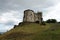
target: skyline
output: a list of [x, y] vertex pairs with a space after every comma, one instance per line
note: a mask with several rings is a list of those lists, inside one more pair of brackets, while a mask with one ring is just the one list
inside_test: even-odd
[[0, 0], [0, 32], [2, 32], [10, 30], [12, 27], [13, 29], [13, 26], [17, 24], [23, 20], [23, 14], [24, 10], [29, 9], [34, 10], [36, 12], [40, 11], [43, 12], [43, 18], [44, 20], [51, 19], [57, 19], [55, 20], [60, 21], [60, 0]]

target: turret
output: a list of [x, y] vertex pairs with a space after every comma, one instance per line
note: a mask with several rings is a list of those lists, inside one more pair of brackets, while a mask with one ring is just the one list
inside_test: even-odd
[[42, 16], [42, 12], [38, 12], [37, 14], [39, 23], [41, 24], [43, 20]]
[[34, 22], [34, 11], [29, 9], [24, 11], [24, 16], [23, 21], [26, 22]]

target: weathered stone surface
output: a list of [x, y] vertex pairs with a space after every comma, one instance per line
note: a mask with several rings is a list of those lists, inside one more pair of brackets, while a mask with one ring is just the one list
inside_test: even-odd
[[42, 12], [35, 13], [33, 10], [27, 9], [29, 10], [25, 10], [24, 13], [23, 22], [34, 22], [39, 21], [40, 24], [43, 20], [42, 17]]

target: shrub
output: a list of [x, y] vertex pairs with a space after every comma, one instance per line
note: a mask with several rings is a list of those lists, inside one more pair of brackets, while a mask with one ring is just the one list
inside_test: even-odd
[[46, 25], [46, 24], [43, 20], [42, 25]]
[[39, 21], [34, 22], [37, 23], [39, 23]]
[[56, 19], [49, 19], [45, 22], [50, 23], [56, 23], [57, 22]]
[[14, 28], [18, 27], [16, 26], [18, 25], [14, 25]]

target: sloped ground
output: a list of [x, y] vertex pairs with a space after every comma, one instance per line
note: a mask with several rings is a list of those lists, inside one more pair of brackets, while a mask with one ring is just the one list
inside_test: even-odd
[[21, 26], [19, 26], [13, 29], [8, 32], [7, 32], [4, 34], [0, 36], [0, 40], [60, 40], [60, 24], [58, 23], [53, 24], [55, 23], [52, 24], [52, 23], [44, 25], [42, 25], [34, 23], [28, 23], [30, 24], [25, 24]]

